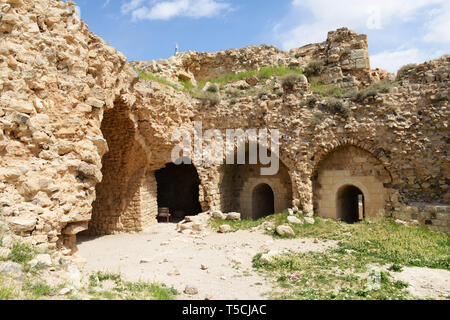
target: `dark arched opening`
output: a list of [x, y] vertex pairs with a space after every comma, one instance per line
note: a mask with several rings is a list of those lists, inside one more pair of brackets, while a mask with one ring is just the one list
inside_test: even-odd
[[262, 183], [255, 187], [252, 194], [252, 218], [256, 220], [272, 214], [275, 212], [274, 205], [274, 194], [272, 189], [269, 185]]
[[347, 185], [339, 189], [337, 196], [337, 208], [338, 218], [343, 221], [349, 223], [354, 223], [360, 221], [364, 219], [364, 196], [361, 190], [356, 187], [351, 185]]
[[166, 165], [166, 167], [155, 172], [155, 176], [157, 183], [157, 200], [159, 208], [168, 208], [174, 220], [177, 221], [184, 219], [185, 216], [191, 216], [200, 213], [202, 210], [199, 200], [199, 190], [200, 180], [196, 168], [191, 164], [186, 164], [176, 165], [172, 163]]

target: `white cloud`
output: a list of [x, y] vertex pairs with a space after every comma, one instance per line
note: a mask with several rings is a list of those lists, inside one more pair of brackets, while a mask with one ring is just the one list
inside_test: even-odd
[[[434, 5], [442, 5], [448, 0], [343, 0], [339, 1], [319, 0], [293, 0], [292, 5], [294, 13], [307, 10], [311, 13], [312, 22], [306, 22], [297, 24], [293, 27], [283, 31], [279, 26], [275, 31], [278, 38], [281, 42], [284, 49], [288, 49], [310, 43], [324, 41], [328, 31], [346, 26], [352, 29], [361, 30], [361, 29], [378, 30], [385, 29], [390, 23], [402, 23], [410, 21], [419, 14], [424, 7]], [[436, 25], [440, 23], [444, 26], [448, 25], [450, 19], [445, 20], [446, 16], [443, 16], [441, 22], [436, 22]], [[443, 33], [447, 32], [447, 38], [449, 28], [442, 30], [437, 26], [435, 28]], [[433, 39], [433, 35], [429, 35], [430, 40]], [[431, 29], [435, 25], [429, 25]]]
[[381, 68], [393, 73], [396, 73], [399, 68], [407, 64], [412, 63], [421, 63], [430, 58], [426, 53], [416, 48], [411, 49], [407, 49], [395, 51], [384, 51], [374, 55], [370, 56], [371, 68]]
[[143, 0], [133, 0], [122, 5], [122, 14], [126, 14], [130, 12], [133, 20], [168, 20], [176, 17], [207, 18], [213, 17], [218, 15], [223, 11], [231, 9], [231, 7], [229, 3], [216, 0], [178, 0], [153, 2], [150, 7], [142, 5]]
[[428, 42], [439, 43], [450, 43], [450, 3], [446, 3], [442, 8], [442, 10], [433, 10], [431, 16], [431, 20], [426, 24], [427, 32], [424, 37], [424, 41]]
[[132, 0], [121, 5], [121, 12], [122, 14], [126, 14], [134, 10], [140, 6], [144, 1], [145, 0]]

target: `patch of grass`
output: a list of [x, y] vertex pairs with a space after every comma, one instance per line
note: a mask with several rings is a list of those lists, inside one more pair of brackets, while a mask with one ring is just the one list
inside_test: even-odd
[[100, 296], [108, 300], [116, 300], [118, 296], [116, 293], [108, 291], [103, 291], [99, 293]]
[[178, 291], [173, 288], [169, 288], [164, 284], [153, 283], [141, 282], [131, 283], [133, 282], [127, 282], [123, 285], [128, 291], [138, 297], [141, 296], [154, 298], [152, 299], [157, 300], [172, 300], [179, 294]]
[[244, 219], [240, 220], [236, 220], [214, 219], [210, 219], [209, 223], [214, 230], [218, 230], [221, 225], [228, 225], [231, 227], [231, 231], [234, 232], [240, 230], [247, 230], [256, 227], [260, 226], [264, 222], [272, 220], [275, 215], [271, 215], [271, 216], [266, 217], [256, 220]]
[[[153, 74], [151, 73], [147, 73], [143, 71], [139, 70], [136, 70], [141, 80], [148, 80], [152, 81], [157, 82], [164, 85], [169, 86], [177, 90], [179, 90], [179, 88], [173, 83], [164, 78], [161, 77]], [[184, 83], [187, 84], [187, 82]]]
[[183, 87], [185, 91], [193, 90], [196, 87], [188, 80], [179, 80], [179, 82]]
[[30, 261], [36, 256], [37, 252], [35, 248], [31, 245], [25, 243], [15, 242], [7, 259], [17, 263], [24, 264]]
[[352, 237], [345, 241], [340, 241], [339, 246], [344, 249], [355, 250], [354, 254], [359, 257], [368, 259], [373, 262], [384, 263], [391, 263], [408, 266], [438, 268], [450, 270], [450, 236], [444, 234], [432, 232], [423, 226], [415, 227], [400, 226], [391, 220], [385, 220], [370, 224], [366, 222], [358, 223], [352, 231]]
[[310, 87], [311, 91], [317, 94], [319, 94], [323, 97], [329, 97], [342, 98], [344, 97], [346, 93], [343, 89], [338, 86], [331, 84], [323, 84], [315, 78], [311, 78], [310, 81]]
[[[262, 259], [262, 253], [257, 254], [253, 259], [253, 267], [274, 279], [279, 289], [271, 293], [271, 298], [285, 299], [413, 299], [405, 289], [409, 284], [399, 281], [392, 281], [388, 272], [382, 270], [381, 266], [391, 265], [389, 270], [393, 272], [401, 272], [402, 266], [412, 266], [445, 269], [449, 271], [450, 241], [449, 235], [433, 232], [424, 227], [398, 225], [393, 220], [387, 219], [371, 222], [364, 222], [349, 224], [332, 220], [325, 220], [316, 217], [315, 225], [301, 225], [289, 224], [295, 233], [295, 237], [337, 240], [337, 247], [331, 248], [323, 252], [290, 253], [271, 258], [269, 261]], [[369, 266], [379, 266], [379, 287], [371, 288], [368, 284], [372, 277]], [[279, 214], [274, 217], [275, 226], [286, 223], [287, 214]]]
[[233, 82], [246, 79], [246, 78], [254, 76], [261, 80], [262, 79], [268, 79], [274, 76], [281, 77], [290, 74], [302, 74], [302, 70], [299, 68], [291, 68], [283, 66], [268, 66], [262, 68], [258, 70], [250, 70], [238, 73], [231, 73], [224, 76], [213, 79], [209, 79], [210, 82], [222, 85]]
[[[17, 298], [18, 296], [16, 292], [13, 288], [7, 286], [3, 286], [2, 282], [1, 284], [0, 282], [0, 301], [5, 300], [11, 300]], [[0, 280], [1, 282], [1, 278]]]
[[106, 280], [110, 280], [115, 281], [116, 285], [121, 283], [122, 281], [121, 275], [117, 273], [105, 272], [98, 271], [98, 272], [89, 276], [89, 286], [91, 287], [95, 287], [101, 284], [101, 282], [108, 281]]
[[[130, 300], [139, 299], [148, 300], [146, 299], [159, 300], [172, 300], [179, 294], [174, 288], [168, 288], [165, 284], [142, 282], [130, 282], [122, 280], [121, 274], [105, 272], [97, 272], [89, 276], [89, 294], [94, 296], [110, 300], [123, 299]], [[102, 287], [101, 283], [109, 280], [114, 282], [114, 287], [110, 290], [104, 290], [96, 291], [92, 289], [95, 287]]]
[[33, 283], [29, 281], [25, 281], [22, 286], [22, 290], [26, 293], [27, 293], [31, 294], [33, 298], [37, 299], [43, 297], [51, 296], [52, 295], [54, 291], [51, 286], [50, 286], [44, 281], [39, 281], [35, 283]]
[[275, 291], [271, 293], [271, 299], [278, 299], [335, 300], [351, 300], [368, 299], [372, 300], [399, 299], [408, 299], [412, 298], [405, 289], [406, 283], [392, 282], [389, 274], [380, 270], [377, 286], [371, 287], [370, 285], [373, 274], [367, 272], [367, 266], [352, 255], [343, 254], [335, 250], [330, 250], [323, 253], [312, 252], [299, 254], [287, 254], [273, 258], [269, 261], [262, 260], [260, 255], [255, 256], [253, 260], [253, 266], [273, 277], [281, 291]]
[[401, 272], [403, 271], [403, 267], [402, 266], [397, 264], [393, 264], [389, 269], [389, 271], [397, 272]]
[[395, 82], [390, 82], [392, 81], [384, 80], [386, 81], [381, 81], [365, 89], [355, 92], [349, 93], [347, 96], [356, 102], [363, 103], [366, 98], [372, 98], [376, 97], [379, 93], [388, 93], [390, 90], [395, 84]]

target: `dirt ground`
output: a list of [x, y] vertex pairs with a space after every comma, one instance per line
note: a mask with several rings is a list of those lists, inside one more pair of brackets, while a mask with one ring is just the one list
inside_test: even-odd
[[[279, 250], [290, 249], [298, 252], [315, 251], [322, 251], [334, 245], [333, 241], [323, 242], [311, 239], [276, 240], [260, 231], [239, 231], [234, 233], [222, 234], [210, 232], [202, 236], [195, 236], [178, 233], [174, 224], [160, 224], [140, 234], [125, 234], [106, 236], [95, 238], [80, 238], [78, 245], [79, 255], [87, 259], [86, 272], [106, 271], [122, 273], [123, 278], [129, 281], [135, 281], [142, 280], [160, 282], [173, 287], [182, 293], [179, 299], [188, 299], [241, 300], [246, 299], [257, 300], [264, 299], [263, 294], [271, 290], [271, 284], [252, 270], [252, 259], [257, 253], [269, 250]], [[191, 296], [183, 294], [186, 286], [198, 288], [198, 294]]]
[[395, 272], [391, 273], [391, 274], [395, 280], [400, 280], [408, 283], [409, 285], [408, 289], [412, 295], [422, 297], [428, 297], [437, 299], [441, 299], [444, 297], [450, 297], [450, 272], [446, 270], [412, 267], [404, 267], [402, 272], [397, 273]]
[[[78, 255], [88, 260], [84, 270], [88, 272], [105, 271], [120, 272], [125, 280], [132, 281], [142, 280], [163, 283], [178, 290], [181, 294], [179, 299], [250, 300], [265, 299], [264, 294], [272, 290], [272, 285], [252, 269], [252, 259], [257, 253], [269, 250], [291, 250], [296, 252], [323, 251], [337, 244], [332, 241], [323, 242], [313, 239], [274, 239], [260, 231], [240, 231], [233, 233], [221, 234], [210, 231], [198, 236], [184, 234], [176, 232], [174, 224], [159, 224], [139, 234], [125, 234], [106, 236], [96, 238], [80, 237], [78, 245]], [[392, 274], [395, 279], [409, 283], [408, 289], [413, 295], [422, 297], [441, 298], [450, 296], [450, 271], [421, 268], [405, 268], [402, 272]], [[198, 289], [198, 294], [188, 296], [183, 292], [187, 286]]]

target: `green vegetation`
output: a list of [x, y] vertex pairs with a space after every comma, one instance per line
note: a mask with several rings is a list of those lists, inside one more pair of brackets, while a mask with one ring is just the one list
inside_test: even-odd
[[30, 261], [36, 256], [37, 252], [35, 248], [31, 245], [25, 243], [15, 242], [7, 259], [17, 263], [19, 263], [23, 265]]
[[[102, 298], [110, 300], [122, 299], [131, 300], [139, 299], [142, 300], [172, 300], [179, 294], [174, 288], [167, 288], [164, 284], [160, 284], [144, 282], [129, 282], [123, 280], [120, 274], [112, 273], [98, 272], [89, 276], [89, 294], [96, 298]], [[107, 289], [102, 288], [107, 280], [113, 283], [109, 284]]]
[[44, 281], [38, 281], [34, 283], [30, 281], [25, 281], [23, 285], [22, 284], [22, 289], [25, 293], [27, 297], [28, 296], [33, 299], [38, 299], [42, 297], [50, 296], [55, 294], [55, 290]]
[[321, 83], [317, 78], [318, 77], [313, 77], [311, 78], [310, 79], [310, 87], [312, 92], [318, 94], [322, 97], [329, 97], [342, 98], [346, 96], [346, 92], [341, 88], [335, 85], [330, 84], [326, 85]]
[[[145, 80], [149, 80], [157, 82], [161, 84], [169, 86], [177, 90], [179, 89], [175, 84], [171, 82], [164, 78], [158, 76], [151, 73], [147, 73], [143, 71], [139, 70], [135, 71], [138, 73], [140, 79]], [[186, 85], [189, 85], [187, 84], [189, 83], [185, 82]]]
[[267, 66], [269, 67], [264, 67], [259, 70], [253, 70], [237, 73], [231, 73], [224, 76], [212, 79], [208, 79], [210, 83], [206, 89], [204, 89], [206, 82], [201, 80], [196, 87], [189, 80], [179, 80], [179, 84], [173, 83], [159, 76], [139, 70], [137, 70], [140, 79], [154, 81], [171, 87], [177, 90], [181, 90], [189, 94], [194, 98], [198, 99], [205, 104], [216, 105], [221, 102], [219, 92], [226, 84], [246, 79], [250, 77], [256, 77], [263, 86], [257, 88], [253, 87], [248, 90], [229, 89], [226, 93], [228, 98], [235, 99], [244, 96], [259, 96], [270, 93], [273, 89], [273, 86], [268, 86], [262, 82], [273, 77], [286, 77], [286, 79], [299, 79], [298, 77], [302, 74], [302, 70], [298, 68], [291, 68], [283, 66]]
[[324, 253], [313, 252], [298, 254], [288, 254], [273, 258], [269, 261], [261, 259], [261, 254], [256, 255], [252, 261], [255, 268], [262, 271], [275, 279], [279, 289], [275, 290], [269, 294], [269, 298], [276, 299], [339, 300], [350, 300], [361, 299], [380, 300], [413, 299], [405, 289], [409, 285], [400, 281], [392, 281], [389, 273], [379, 268], [371, 268], [351, 255], [334, 250], [330, 250]]
[[307, 77], [319, 76], [320, 74], [323, 70], [325, 65], [325, 61], [321, 60], [313, 60], [312, 62], [311, 60], [305, 68], [304, 73]]
[[3, 279], [0, 278], [0, 301], [5, 300], [11, 300], [17, 298], [17, 294], [14, 289], [10, 287], [5, 285]]
[[287, 91], [292, 91], [294, 88], [296, 83], [300, 81], [301, 81], [301, 76], [300, 74], [292, 73], [287, 75], [286, 75], [281, 78], [281, 84], [284, 90]]
[[[266, 260], [262, 258], [262, 253], [255, 256], [253, 262], [254, 267], [268, 276], [277, 280], [278, 289], [270, 294], [270, 298], [287, 299], [406, 299], [413, 298], [404, 290], [408, 285], [399, 281], [392, 281], [384, 266], [390, 265], [389, 272], [401, 272], [403, 266], [411, 266], [435, 268], [450, 270], [449, 258], [450, 254], [450, 237], [445, 234], [432, 232], [424, 227], [409, 227], [398, 225], [392, 220], [381, 220], [374, 222], [362, 222], [351, 225], [336, 221], [315, 218], [316, 223], [312, 225], [306, 224], [300, 225], [287, 223], [287, 214], [277, 214], [268, 219], [274, 223], [271, 233], [277, 238], [273, 230], [280, 224], [289, 224], [293, 230], [296, 238], [315, 238], [327, 241], [336, 240], [338, 246], [322, 252], [294, 253], [286, 254]], [[372, 266], [378, 266], [380, 278], [380, 288], [368, 288], [366, 283], [370, 282]]]
[[237, 73], [231, 73], [224, 76], [209, 80], [210, 82], [215, 83], [222, 86], [228, 83], [235, 82], [240, 80], [244, 80], [252, 76], [256, 77], [261, 80], [269, 79], [274, 76], [278, 77], [285, 76], [289, 74], [298, 74], [298, 75], [302, 74], [302, 70], [298, 68], [291, 68], [283, 66], [267, 66], [269, 67], [264, 67], [259, 70], [251, 70], [243, 72]]
[[[291, 224], [287, 222], [287, 213], [271, 215], [255, 221], [249, 220], [232, 221], [228, 220], [214, 219], [210, 222], [212, 227], [216, 229], [221, 225], [226, 224], [230, 225], [233, 231], [261, 226], [265, 222], [270, 223], [271, 227], [269, 233], [275, 237], [279, 237], [275, 232], [276, 227], [283, 224], [289, 225], [294, 231], [296, 238], [315, 238], [325, 240], [335, 240], [339, 241], [338, 245], [341, 252], [349, 251], [356, 257], [371, 263], [390, 264], [446, 269], [450, 271], [450, 239], [449, 235], [433, 232], [422, 226], [402, 226], [389, 219], [384, 219], [374, 222], [365, 221], [353, 224], [347, 224], [343, 222], [331, 220], [326, 220], [315, 217], [315, 225], [305, 224]], [[296, 215], [301, 219], [302, 215]]]
[[349, 94], [348, 97], [352, 98], [355, 101], [361, 103], [367, 98], [372, 98], [376, 96], [380, 93], [388, 93], [389, 91], [395, 84], [394, 82], [389, 81], [385, 80], [387, 81], [381, 81], [365, 89], [359, 91], [355, 93], [354, 92]]
[[228, 225], [231, 227], [231, 231], [234, 232], [240, 230], [247, 230], [256, 227], [260, 226], [262, 224], [267, 221], [271, 221], [275, 216], [276, 215], [272, 215], [267, 217], [256, 220], [242, 219], [244, 220], [235, 220], [215, 219], [211, 219], [209, 222], [212, 228], [216, 230], [218, 230], [221, 225]]

